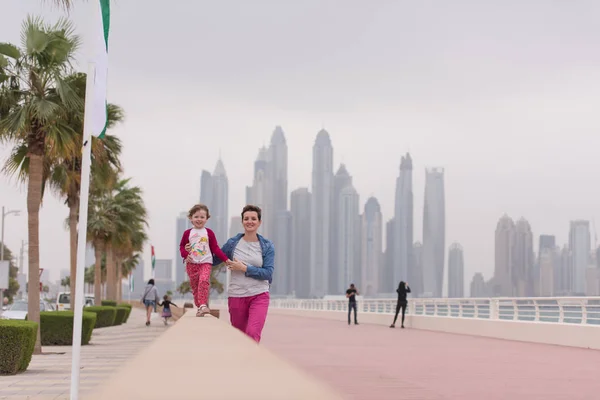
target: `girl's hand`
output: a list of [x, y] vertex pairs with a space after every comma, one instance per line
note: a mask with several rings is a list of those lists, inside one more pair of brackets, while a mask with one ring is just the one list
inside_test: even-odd
[[185, 260], [185, 264], [190, 263], [193, 261], [192, 258], [191, 253]]
[[185, 248], [186, 251], [189, 252], [192, 250], [192, 247], [190, 243], [187, 243], [184, 248]]
[[234, 258], [234, 260], [229, 262], [228, 265], [229, 270], [234, 271], [240, 271], [245, 273], [247, 270], [247, 266], [243, 263]]

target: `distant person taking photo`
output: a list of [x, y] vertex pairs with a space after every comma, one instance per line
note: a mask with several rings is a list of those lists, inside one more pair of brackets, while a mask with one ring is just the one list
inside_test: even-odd
[[348, 325], [352, 324], [351, 323], [351, 311], [354, 310], [354, 324], [358, 326], [357, 317], [357, 311], [356, 296], [360, 294], [359, 293], [356, 288], [354, 284], [350, 284], [349, 288], [346, 292], [346, 296], [349, 300], [348, 309]]
[[402, 310], [401, 323], [401, 328], [404, 329], [405, 312], [407, 305], [407, 294], [412, 292], [407, 283], [401, 281], [397, 289], [398, 297], [395, 314], [394, 320], [390, 327], [391, 328], [395, 328], [395, 324], [400, 310]]

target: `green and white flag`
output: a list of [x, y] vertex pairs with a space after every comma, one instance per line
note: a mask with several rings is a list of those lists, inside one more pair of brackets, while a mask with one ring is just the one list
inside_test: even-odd
[[107, 121], [107, 85], [108, 63], [108, 43], [110, 23], [110, 0], [98, 0], [99, 15], [94, 20], [94, 29], [93, 36], [95, 41], [94, 46], [94, 55], [92, 61], [95, 65], [94, 87], [92, 99], [93, 103], [90, 108], [91, 114], [91, 135], [99, 137], [103, 137], [106, 131]]

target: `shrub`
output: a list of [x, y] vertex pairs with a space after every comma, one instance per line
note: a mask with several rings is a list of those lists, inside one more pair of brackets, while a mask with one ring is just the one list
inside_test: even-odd
[[117, 325], [121, 325], [125, 320], [128, 312], [128, 308], [124, 307], [116, 307], [116, 315], [114, 323], [115, 327]]
[[26, 370], [31, 360], [37, 335], [37, 330], [38, 324], [33, 322], [27, 321], [0, 320], [0, 375], [7, 374], [11, 375]]
[[[45, 346], [62, 345], [72, 345], [73, 341], [74, 312], [68, 311], [52, 312], [41, 312], [40, 315], [41, 344]], [[82, 330], [82, 339], [81, 344], [86, 346], [90, 342], [97, 317], [95, 313], [86, 311], [83, 313]]]
[[91, 312], [96, 313], [97, 317], [95, 325], [95, 328], [101, 328], [106, 327], [113, 326], [115, 321], [116, 315], [116, 311], [117, 313], [116, 307], [102, 306], [93, 306], [91, 307], [86, 307], [84, 312]]
[[101, 302], [101, 306], [104, 306], [117, 307], [117, 303], [116, 301], [102, 300]]
[[124, 307], [128, 309], [128, 310], [125, 317], [123, 321], [123, 323], [125, 323], [127, 322], [132, 310], [132, 305], [128, 303], [122, 303], [117, 306], [119, 307]]

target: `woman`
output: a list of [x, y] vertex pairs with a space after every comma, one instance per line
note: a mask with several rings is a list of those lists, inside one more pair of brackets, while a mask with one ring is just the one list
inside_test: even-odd
[[411, 292], [411, 290], [407, 283], [401, 281], [397, 289], [398, 297], [395, 314], [394, 320], [390, 328], [395, 328], [395, 325], [400, 309], [402, 309], [401, 328], [404, 329], [405, 312], [407, 305], [407, 294]]
[[144, 291], [141, 301], [144, 305], [146, 309], [147, 317], [146, 326], [150, 326], [150, 321], [152, 310], [156, 311], [156, 306], [160, 299], [159, 298], [158, 291], [155, 285], [154, 279], [150, 279], [147, 284]]
[[261, 224], [261, 209], [253, 205], [248, 205], [243, 208], [241, 216], [244, 232], [237, 235], [228, 240], [221, 249], [230, 260], [227, 264], [231, 274], [228, 290], [228, 302], [231, 324], [258, 343], [260, 342], [262, 330], [264, 326], [270, 299], [269, 290], [273, 275], [275, 251], [272, 242], [257, 233], [257, 231]]

